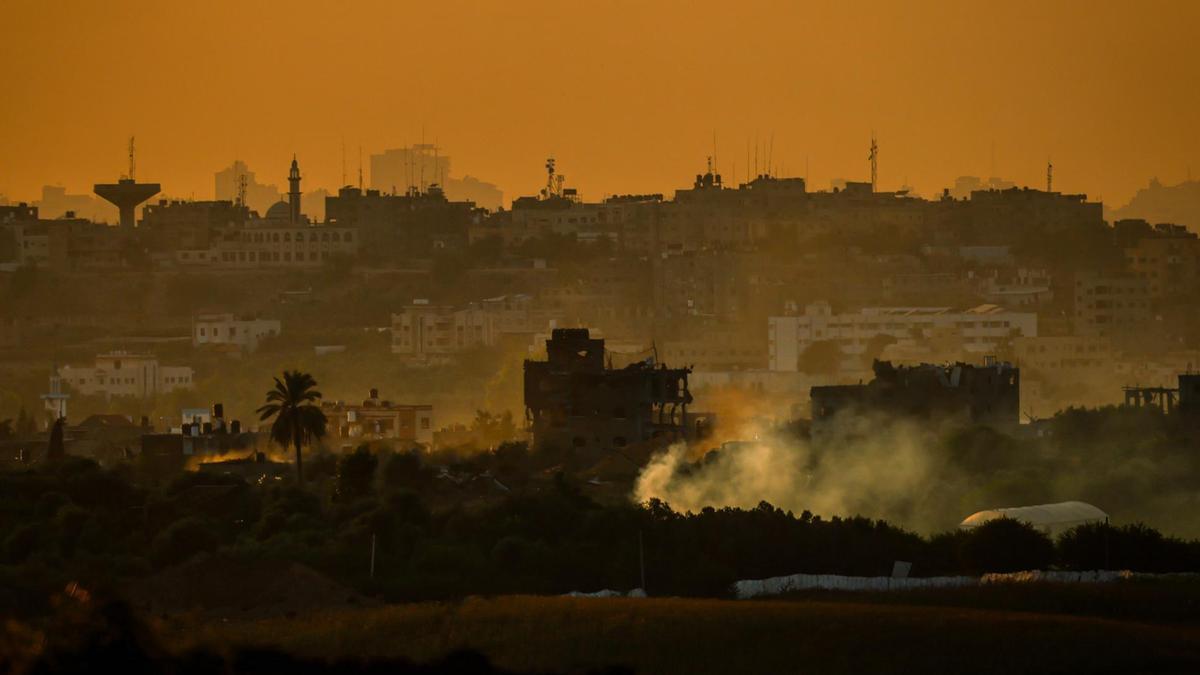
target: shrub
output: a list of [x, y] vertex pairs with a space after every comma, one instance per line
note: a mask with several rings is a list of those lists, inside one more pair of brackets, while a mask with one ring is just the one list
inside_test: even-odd
[[1124, 569], [1147, 572], [1169, 572], [1184, 571], [1192, 568], [1188, 547], [1184, 542], [1163, 536], [1160, 532], [1141, 523], [1127, 525], [1118, 528], [1106, 523], [1092, 523], [1079, 526], [1062, 534], [1058, 541], [1058, 557], [1063, 566], [1073, 569]]
[[174, 523], [159, 534], [155, 539], [152, 546], [152, 557], [158, 565], [170, 565], [184, 561], [199, 553], [214, 550], [218, 544], [218, 536], [206, 520], [195, 517], [188, 517]]
[[1048, 568], [1054, 557], [1054, 548], [1050, 538], [1025, 522], [1007, 518], [997, 518], [975, 528], [962, 540], [961, 561], [966, 569], [976, 573], [997, 572], [1010, 572]]
[[339, 501], [351, 500], [366, 496], [371, 492], [378, 461], [366, 445], [361, 445], [352, 453], [342, 457], [338, 463], [337, 486], [337, 494]]

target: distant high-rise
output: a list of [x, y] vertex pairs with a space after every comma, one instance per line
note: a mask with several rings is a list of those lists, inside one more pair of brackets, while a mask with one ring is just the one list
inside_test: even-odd
[[255, 172], [249, 169], [246, 163], [240, 160], [236, 160], [229, 166], [214, 174], [214, 199], [234, 202], [238, 199], [239, 183], [244, 177], [245, 183], [245, 196], [246, 206], [253, 210], [263, 214], [272, 205], [281, 200], [280, 190], [274, 185], [257, 183]]
[[416, 144], [410, 147], [395, 149], [388, 149], [379, 154], [372, 154], [370, 158], [370, 187], [384, 193], [396, 192], [403, 193], [414, 187], [422, 191], [432, 184], [441, 184], [450, 171], [450, 158], [439, 154], [433, 144]]
[[455, 201], [471, 201], [482, 207], [496, 209], [502, 205], [503, 192], [495, 185], [471, 176], [459, 178], [451, 177], [451, 158], [442, 154], [433, 144], [416, 144], [409, 147], [388, 149], [370, 156], [370, 188], [385, 194], [395, 193], [403, 194], [412, 189], [423, 192], [435, 183], [441, 186], [448, 199]]

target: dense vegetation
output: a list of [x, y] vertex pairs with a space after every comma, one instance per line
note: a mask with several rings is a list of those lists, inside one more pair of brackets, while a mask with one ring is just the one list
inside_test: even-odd
[[[471, 594], [542, 593], [640, 587], [644, 554], [645, 586], [652, 595], [724, 596], [733, 581], [802, 572], [889, 575], [894, 560], [913, 561], [915, 576], [1059, 567], [1076, 569], [1121, 568], [1150, 571], [1200, 570], [1200, 543], [1167, 538], [1144, 526], [1091, 525], [1075, 529], [1055, 542], [1016, 521], [997, 521], [969, 533], [956, 531], [925, 538], [883, 522], [856, 517], [828, 519], [783, 511], [765, 503], [754, 509], [705, 509], [698, 513], [677, 513], [664, 503], [600, 505], [561, 472], [505, 494], [488, 475], [459, 483], [438, 474], [416, 454], [374, 454], [365, 447], [338, 459], [326, 454], [314, 457], [303, 489], [290, 480], [251, 485], [238, 477], [209, 471], [185, 474], [160, 489], [141, 487], [128, 465], [105, 469], [88, 460], [74, 458], [0, 476], [0, 492], [6, 495], [0, 514], [0, 606], [22, 612], [36, 612], [51, 591], [74, 579], [96, 588], [143, 577], [207, 551], [236, 559], [304, 563], [368, 595], [398, 600], [455, 598]], [[486, 458], [497, 466], [535, 463], [522, 446], [510, 443]], [[499, 491], [502, 497], [472, 499], [479, 490]], [[374, 545], [375, 576], [369, 576]]]

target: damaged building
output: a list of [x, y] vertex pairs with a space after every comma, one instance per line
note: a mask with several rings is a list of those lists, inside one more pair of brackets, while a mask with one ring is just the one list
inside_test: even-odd
[[896, 366], [886, 361], [874, 361], [874, 379], [867, 384], [823, 386], [812, 387], [811, 392], [813, 432], [817, 433], [828, 426], [832, 419], [843, 411], [866, 414], [875, 413], [921, 419], [957, 419], [974, 423], [1000, 426], [1020, 424], [1019, 391], [1019, 369], [1008, 363], [988, 359], [984, 365], [957, 363], [950, 365], [921, 364], [914, 366]]
[[614, 369], [607, 363], [604, 339], [592, 338], [588, 329], [555, 329], [546, 343], [548, 359], [544, 361], [526, 360], [524, 366], [524, 394], [527, 422], [532, 432], [534, 444], [539, 447], [573, 448], [580, 451], [613, 450], [632, 444], [659, 438], [674, 439], [688, 437], [693, 420], [686, 410], [693, 400], [688, 388], [689, 368], [669, 368], [649, 360]]

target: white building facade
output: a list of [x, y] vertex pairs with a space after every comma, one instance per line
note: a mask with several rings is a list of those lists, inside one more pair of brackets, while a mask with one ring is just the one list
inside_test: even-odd
[[128, 396], [147, 398], [179, 390], [190, 390], [194, 388], [194, 372], [190, 366], [164, 366], [152, 355], [116, 351], [96, 356], [94, 367], [61, 366], [57, 372], [62, 384], [69, 386], [71, 390], [83, 395]]
[[898, 307], [864, 308], [857, 312], [833, 314], [828, 302], [816, 302], [805, 307], [803, 315], [768, 317], [768, 368], [780, 372], [793, 372], [797, 370], [799, 356], [814, 342], [829, 341], [836, 343], [844, 356], [859, 356], [865, 352], [872, 338], [882, 335], [893, 337], [901, 344], [950, 332], [961, 336], [964, 351], [983, 355], [993, 353], [1007, 339], [1017, 337], [1035, 337], [1037, 333], [1037, 314], [1030, 312], [1012, 312], [995, 305], [981, 305], [967, 310], [956, 310], [945, 307]]

